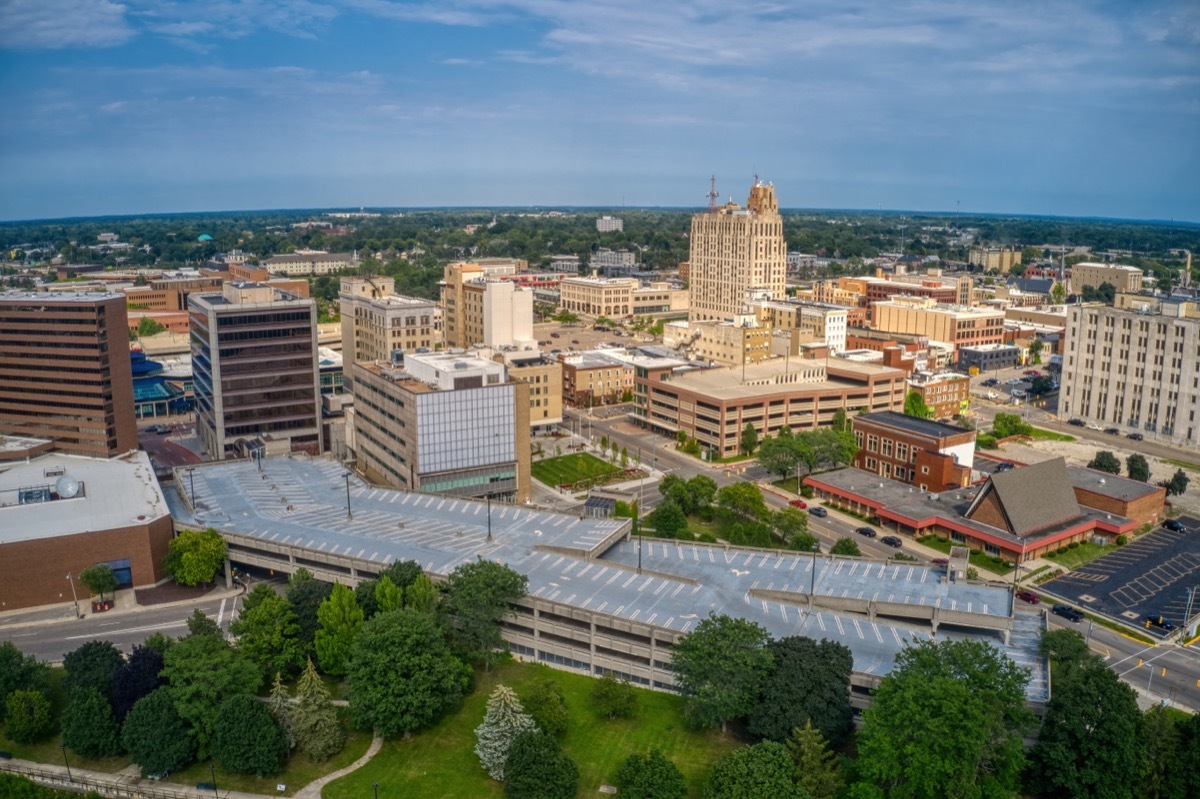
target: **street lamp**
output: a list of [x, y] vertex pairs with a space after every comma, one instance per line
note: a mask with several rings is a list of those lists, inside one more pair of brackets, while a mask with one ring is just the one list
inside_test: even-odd
[[73, 582], [72, 573], [68, 572], [67, 578], [70, 583], [73, 597], [73, 607], [76, 618], [82, 617], [81, 616], [79, 609], [76, 590]]
[[184, 470], [189, 478], [189, 501], [193, 514], [195, 511], [194, 473], [194, 468], [188, 468]]
[[219, 798], [219, 794], [215, 777], [215, 763], [210, 762], [209, 768], [210, 768], [211, 783], [213, 788], [214, 796]]
[[378, 794], [379, 782], [375, 780], [372, 785], [374, 792], [374, 799], [378, 799]]
[[73, 778], [71, 772], [67, 755], [67, 744], [63, 741], [60, 745], [66, 767], [68, 779], [69, 782], [73, 782]]
[[491, 543], [493, 539], [492, 537], [491, 522], [491, 494], [490, 492], [486, 494], [487, 508], [487, 542]]
[[351, 509], [350, 490], [349, 480], [351, 475], [349, 471], [345, 471], [343, 475], [345, 480], [346, 490], [347, 519], [352, 520], [353, 518]]
[[816, 560], [816, 556], [819, 551], [820, 546], [818, 542], [812, 545], [812, 571], [810, 577], [810, 586], [809, 599], [810, 607], [813, 603], [813, 593], [815, 589], [815, 574], [816, 568], [815, 564]]

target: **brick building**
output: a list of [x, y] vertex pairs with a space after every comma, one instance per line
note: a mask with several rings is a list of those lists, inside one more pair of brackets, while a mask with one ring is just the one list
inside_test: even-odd
[[852, 427], [859, 450], [853, 462], [854, 467], [919, 487], [923, 491], [940, 491], [969, 484], [974, 461], [975, 431], [964, 428], [909, 416], [892, 410], [852, 417]]
[[936, 373], [918, 372], [908, 379], [908, 390], [917, 392], [926, 404], [933, 412], [933, 418], [938, 420], [951, 418], [966, 411], [970, 396], [970, 379], [965, 375], [948, 372]]

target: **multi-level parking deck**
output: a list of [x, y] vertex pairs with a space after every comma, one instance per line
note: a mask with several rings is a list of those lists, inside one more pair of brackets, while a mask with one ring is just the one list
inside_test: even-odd
[[504, 628], [513, 653], [562, 667], [595, 673], [612, 672], [649, 687], [671, 688], [670, 646], [711, 612], [737, 615], [761, 624], [774, 636], [801, 635], [838, 641], [851, 649], [855, 665], [854, 686], [861, 700], [892, 667], [896, 654], [911, 642], [939, 636], [984, 638], [1034, 673], [1029, 698], [1045, 699], [1045, 665], [1036, 656], [1036, 641], [1025, 635], [1012, 635], [1011, 596], [1005, 587], [948, 581], [941, 567], [653, 539], [629, 539], [629, 520], [590, 519], [533, 508], [398, 491], [369, 486], [331, 461], [299, 457], [211, 464], [177, 472], [178, 493], [167, 493], [178, 528], [214, 528], [226, 536], [232, 561], [289, 572], [303, 566], [321, 578], [351, 584], [373, 577], [394, 560], [416, 560], [435, 579], [443, 578], [459, 565], [482, 557], [504, 563], [528, 577], [528, 593]]

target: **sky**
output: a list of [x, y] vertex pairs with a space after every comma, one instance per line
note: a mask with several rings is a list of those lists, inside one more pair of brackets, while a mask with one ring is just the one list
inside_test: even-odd
[[719, 195], [743, 202], [754, 175], [774, 183], [781, 207], [928, 210], [1200, 221], [1200, 3], [1190, 0], [936, 2], [932, 0], [427, 0], [0, 0], [0, 220], [270, 208], [482, 206], [701, 206], [714, 174]]

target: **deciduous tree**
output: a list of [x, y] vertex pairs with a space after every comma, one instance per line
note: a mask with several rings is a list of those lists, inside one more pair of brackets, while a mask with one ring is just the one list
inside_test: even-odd
[[1011, 436], [1032, 434], [1032, 426], [1025, 423], [1018, 414], [998, 413], [993, 420], [992, 429], [993, 435], [997, 438], [1006, 438]]
[[561, 749], [553, 737], [541, 732], [527, 732], [514, 739], [505, 766], [505, 795], [511, 799], [574, 799], [578, 788], [578, 770], [575, 764]]
[[724, 486], [718, 491], [717, 502], [719, 507], [737, 516], [757, 521], [763, 518], [768, 511], [760, 489], [755, 484], [740, 481]]
[[1150, 481], [1150, 468], [1147, 460], [1143, 455], [1135, 453], [1127, 457], [1126, 462], [1126, 470], [1130, 479], [1146, 482]]
[[213, 743], [213, 757], [229, 772], [267, 776], [280, 771], [287, 757], [287, 744], [284, 734], [264, 704], [251, 695], [241, 694], [227, 698], [221, 703], [217, 715], [218, 722]]
[[1099, 451], [1087, 465], [1090, 468], [1110, 473], [1116, 475], [1120, 475], [1121, 471], [1121, 464], [1118, 458], [1112, 453], [1108, 451]]
[[177, 711], [192, 729], [200, 758], [209, 757], [217, 724], [217, 711], [223, 701], [232, 696], [255, 693], [261, 682], [262, 674], [254, 663], [234, 650], [224, 640], [208, 635], [190, 635], [171, 647], [164, 657], [163, 677], [167, 680], [168, 690]]
[[818, 642], [802, 636], [789, 636], [766, 644], [772, 660], [771, 669], [764, 681], [762, 691], [748, 720], [748, 731], [763, 738], [780, 742], [786, 741], [795, 729], [811, 722], [826, 739], [839, 745], [851, 731], [853, 717], [850, 701], [850, 678], [854, 660], [849, 649], [843, 645], [826, 640]]
[[353, 592], [346, 586], [337, 584], [318, 608], [319, 628], [316, 633], [314, 642], [315, 650], [323, 672], [333, 675], [345, 675], [346, 663], [355, 640], [364, 622], [363, 610], [357, 603]]
[[118, 721], [123, 721], [126, 715], [139, 700], [166, 683], [161, 676], [164, 660], [159, 652], [146, 646], [135, 646], [127, 661], [114, 674], [111, 698], [113, 709]]
[[65, 684], [70, 695], [81, 689], [93, 688], [107, 699], [112, 693], [114, 675], [124, 663], [124, 655], [109, 641], [89, 641], [64, 656], [64, 666], [66, 673]]
[[193, 738], [187, 723], [177, 712], [167, 689], [160, 687], [138, 701], [126, 717], [121, 730], [121, 742], [133, 760], [140, 768], [143, 775], [167, 773], [181, 769], [194, 760], [195, 752]]
[[164, 561], [164, 568], [179, 584], [189, 586], [212, 582], [216, 574], [223, 566], [226, 555], [226, 543], [218, 532], [210, 528], [204, 531], [183, 530], [170, 542], [168, 553]]
[[1025, 686], [1029, 674], [984, 641], [919, 642], [898, 654], [894, 670], [883, 679], [872, 706], [863, 714], [863, 726], [858, 735], [860, 774], [897, 797], [982, 797], [1011, 795], [1017, 789], [1025, 758], [1022, 740], [1033, 720], [1025, 705]]
[[772, 523], [777, 531], [790, 548], [801, 548], [792, 544], [801, 536], [808, 536], [808, 514], [804, 511], [789, 504], [773, 515]]
[[673, 538], [687, 529], [688, 521], [682, 509], [672, 499], [663, 502], [648, 515], [646, 521], [660, 537]]
[[301, 657], [312, 656], [315, 637], [319, 625], [317, 614], [319, 607], [332, 592], [333, 584], [315, 579], [309, 579], [290, 586], [287, 592], [287, 599], [295, 616], [298, 627], [297, 639], [300, 645]]
[[85, 569], [79, 573], [79, 578], [92, 594], [99, 595], [103, 602], [105, 594], [115, 593], [119, 583], [110, 566], [106, 564], [101, 564]]
[[1200, 715], [1193, 714], [1185, 721], [1181, 722], [1176, 726], [1177, 740], [1174, 757], [1170, 760], [1162, 784], [1161, 799], [1190, 799], [1200, 795]]
[[678, 640], [673, 649], [672, 668], [678, 676], [681, 691], [687, 699], [686, 714], [701, 726], [719, 725], [724, 733], [728, 721], [748, 714], [754, 706], [765, 679], [772, 665], [772, 656], [766, 645], [770, 637], [764, 628], [750, 621], [711, 613], [695, 629]]
[[569, 716], [567, 705], [561, 688], [557, 682], [550, 678], [537, 681], [527, 693], [526, 710], [542, 731], [559, 738], [566, 732]]
[[517, 737], [524, 733], [538, 730], [538, 726], [532, 717], [527, 713], [514, 691], [506, 685], [498, 685], [489, 697], [486, 712], [482, 722], [475, 730], [477, 744], [474, 750], [484, 768], [492, 779], [502, 782], [505, 778], [505, 766], [511, 746]]
[[224, 640], [224, 636], [217, 622], [197, 608], [193, 612], [186, 621], [189, 632], [188, 637], [204, 636]]
[[614, 781], [618, 790], [618, 795], [626, 799], [684, 799], [687, 792], [685, 781], [677, 766], [656, 748], [647, 753], [630, 755], [617, 771]]
[[389, 737], [416, 730], [428, 724], [442, 712], [457, 705], [466, 692], [471, 680], [470, 669], [454, 656], [446, 645], [442, 630], [430, 615], [407, 609], [382, 613], [365, 623], [353, 648], [347, 671], [351, 715], [357, 724]]
[[47, 736], [53, 731], [54, 721], [50, 703], [45, 694], [38, 690], [17, 690], [10, 693], [5, 699], [6, 719], [5, 735], [13, 741], [24, 744], [32, 744]]
[[438, 595], [437, 588], [427, 576], [422, 573], [405, 589], [405, 606], [421, 612], [430, 613], [435, 612]]
[[299, 640], [299, 626], [289, 601], [275, 592], [268, 584], [259, 584], [247, 597], [241, 614], [229, 625], [230, 632], [238, 638], [237, 645], [240, 652], [258, 666], [262, 673], [269, 674], [276, 672], [294, 673], [302, 663], [301, 646]]
[[742, 432], [740, 441], [742, 450], [747, 454], [752, 455], [758, 446], [759, 439], [757, 431], [752, 423], [747, 422]]
[[807, 791], [793, 781], [794, 764], [787, 750], [782, 744], [770, 741], [765, 741], [756, 745], [735, 750], [715, 763], [706, 782], [704, 792], [705, 799], [798, 799], [810, 799]]
[[379, 610], [375, 594], [379, 583], [378, 579], [372, 579], [359, 582], [355, 589], [355, 598], [360, 607], [363, 611], [364, 617], [364, 621], [373, 617]]
[[107, 698], [93, 688], [87, 687], [73, 690], [61, 720], [63, 742], [74, 751], [86, 757], [97, 758], [112, 756], [120, 752], [119, 726]]
[[594, 681], [590, 695], [592, 706], [596, 713], [611, 720], [619, 718], [630, 718], [635, 715], [637, 706], [637, 695], [633, 687], [627, 682], [619, 680], [610, 673], [606, 673]]
[[922, 394], [914, 390], [910, 390], [906, 396], [903, 411], [904, 415], [922, 419], [929, 419], [933, 417], [933, 411], [926, 403]]
[[834, 555], [855, 556], [861, 556], [861, 552], [856, 541], [848, 537], [842, 537], [837, 540], [830, 549], [830, 553]]
[[383, 575], [377, 582], [375, 592], [375, 603], [379, 613], [395, 611], [403, 607], [403, 589], [395, 585], [387, 575]]
[[25, 655], [10, 641], [0, 642], [0, 721], [4, 721], [5, 705], [3, 700], [15, 691], [40, 691], [47, 694], [50, 689], [49, 667], [39, 661], [32, 655]]
[[525, 595], [528, 578], [505, 565], [493, 561], [480, 559], [474, 562], [465, 563], [454, 569], [448, 577], [443, 597], [437, 607], [449, 630], [452, 649], [465, 660], [481, 659], [488, 670], [496, 652], [502, 645], [500, 621], [511, 614], [511, 603]]

